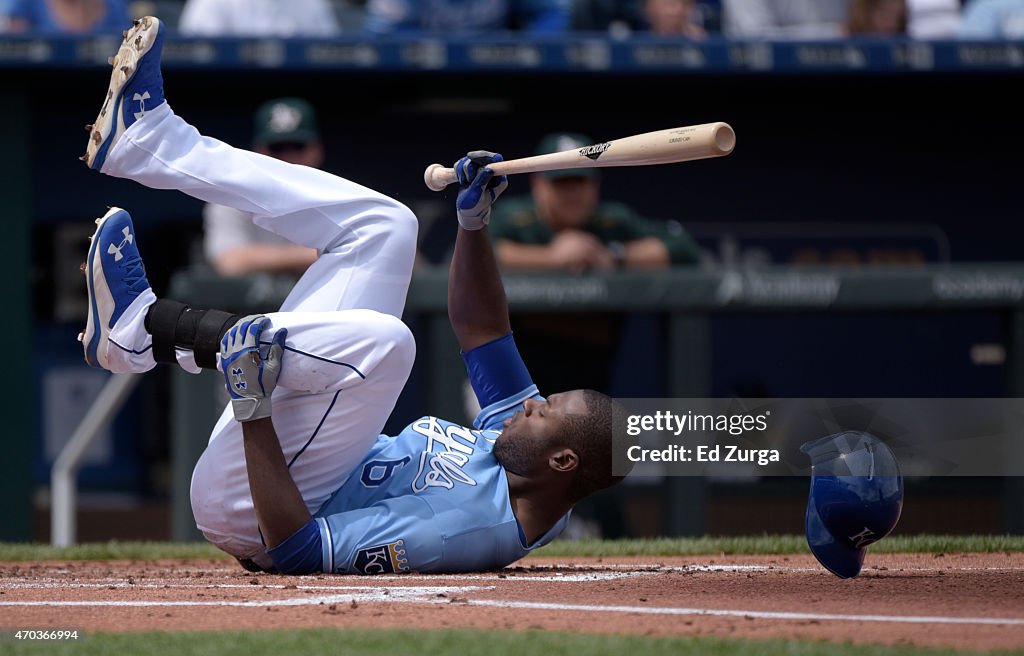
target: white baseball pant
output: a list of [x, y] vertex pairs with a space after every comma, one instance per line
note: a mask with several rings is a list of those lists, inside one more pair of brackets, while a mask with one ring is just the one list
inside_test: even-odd
[[[380, 433], [408, 377], [415, 355], [415, 343], [401, 316], [415, 257], [417, 220], [409, 209], [391, 198], [327, 172], [291, 164], [234, 147], [202, 135], [164, 104], [134, 123], [110, 149], [102, 173], [133, 180], [151, 188], [179, 190], [201, 200], [252, 212], [255, 223], [296, 243], [317, 249], [320, 257], [299, 280], [263, 334], [266, 342], [279, 327], [289, 329], [280, 379], [273, 396], [273, 422], [292, 476], [312, 514], [343, 484]], [[190, 490], [197, 526], [211, 542], [232, 555], [270, 566], [256, 521], [245, 467], [241, 425], [234, 421], [230, 405], [223, 412], [194, 471]], [[145, 347], [150, 337], [139, 337], [146, 307], [127, 312], [111, 334], [135, 333]], [[131, 356], [133, 371], [144, 371], [156, 366], [148, 352]], [[178, 358], [184, 368], [198, 371], [187, 351]]]

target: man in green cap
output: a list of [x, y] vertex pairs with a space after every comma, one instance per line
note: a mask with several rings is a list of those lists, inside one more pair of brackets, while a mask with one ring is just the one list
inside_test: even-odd
[[[315, 250], [290, 242], [256, 225], [248, 214], [239, 210], [211, 203], [204, 206], [204, 253], [208, 262], [222, 275], [237, 276], [264, 273], [298, 277], [318, 258]], [[271, 100], [261, 105], [254, 114], [253, 151], [287, 162], [317, 168], [322, 166], [325, 156], [314, 109], [310, 103], [302, 99], [289, 97]]]
[[[582, 168], [535, 173], [530, 176], [531, 196], [509, 199], [495, 210], [489, 226], [500, 264], [509, 269], [558, 269], [577, 273], [618, 268], [660, 268], [678, 264], [691, 264], [698, 261], [698, 249], [678, 224], [666, 224], [647, 220], [622, 203], [601, 200], [598, 170]], [[540, 141], [536, 154], [562, 151], [589, 145], [595, 142], [584, 135], [572, 133], [551, 133]]]
[[[697, 263], [700, 256], [697, 246], [678, 223], [653, 221], [642, 217], [624, 203], [602, 200], [598, 170], [589, 167], [530, 174], [530, 195], [507, 198], [494, 206], [489, 228], [499, 265], [508, 270], [560, 270], [575, 274], [620, 269], [655, 269]], [[510, 321], [520, 349], [530, 360], [534, 377], [554, 389], [584, 387], [612, 394], [612, 371], [626, 317], [620, 313], [603, 312], [545, 313], [517, 312]], [[596, 523], [603, 538], [623, 537], [626, 533], [618, 492], [612, 491], [600, 498], [583, 503], [576, 513], [582, 526], [588, 521]], [[593, 144], [597, 141], [579, 133], [552, 133], [541, 138], [535, 154], [564, 151]], [[654, 331], [654, 327], [641, 321], [632, 325], [634, 331]]]
[[[698, 262], [698, 247], [678, 224], [645, 219], [623, 203], [601, 200], [598, 170], [582, 168], [530, 174], [531, 195], [504, 199], [502, 205], [496, 205], [489, 227], [499, 265], [508, 270], [560, 270], [576, 274], [617, 269], [655, 269]], [[614, 313], [533, 314], [517, 313], [513, 321], [520, 347], [532, 353], [535, 362], [559, 362], [536, 374], [554, 387], [581, 386], [608, 391], [612, 358], [618, 343], [622, 315]], [[539, 140], [537, 154], [573, 149], [595, 143], [592, 139], [577, 133], [551, 133]], [[573, 366], [562, 366], [572, 360]]]

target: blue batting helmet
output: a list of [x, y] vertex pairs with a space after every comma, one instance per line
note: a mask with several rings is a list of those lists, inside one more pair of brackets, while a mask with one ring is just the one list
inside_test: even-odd
[[891, 450], [875, 436], [862, 431], [845, 431], [805, 443], [800, 447], [812, 460], [811, 484], [805, 520], [807, 542], [813, 554], [824, 567], [842, 579], [858, 576], [863, 564], [867, 546], [888, 535], [896, 525], [901, 513], [904, 491], [902, 478], [898, 464]]

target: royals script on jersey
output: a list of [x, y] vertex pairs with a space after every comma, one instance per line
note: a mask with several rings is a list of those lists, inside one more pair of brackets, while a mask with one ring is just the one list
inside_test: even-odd
[[504, 420], [522, 407], [522, 400], [539, 397], [534, 386], [521, 394], [483, 410], [475, 423], [478, 430], [429, 416], [416, 420], [395, 437], [381, 435], [360, 466], [316, 514], [321, 533], [325, 571], [372, 574], [427, 570], [434, 572], [478, 571], [503, 567], [556, 538], [564, 529], [570, 514], [563, 516], [546, 534], [529, 546], [511, 509], [506, 472], [491, 452]]

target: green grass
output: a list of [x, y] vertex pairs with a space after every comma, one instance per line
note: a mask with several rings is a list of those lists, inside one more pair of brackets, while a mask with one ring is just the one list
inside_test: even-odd
[[[617, 556], [689, 556], [718, 554], [733, 555], [782, 555], [810, 553], [803, 535], [763, 535], [737, 537], [665, 538], [614, 540], [556, 541], [532, 553], [544, 557]], [[940, 535], [919, 535], [915, 536], [890, 536], [870, 547], [872, 553], [1007, 552], [1024, 552], [1024, 536], [1001, 536], [979, 535], [962, 536]]]
[[[986, 653], [909, 647], [857, 646], [844, 643], [739, 640], [702, 638], [659, 638], [640, 636], [573, 634], [532, 630], [523, 632], [468, 630], [425, 631], [408, 629], [382, 631], [317, 629], [306, 630], [199, 633], [162, 633], [90, 634], [75, 642], [33, 644], [5, 641], [0, 650], [12, 656], [39, 654], [86, 656], [92, 655], [129, 654], [140, 656], [167, 656], [185, 654], [192, 656], [256, 656], [260, 654], [343, 654], [347, 656], [380, 656], [482, 654], [489, 656], [522, 656], [526, 654], [581, 656], [620, 656], [624, 654], [642, 654], [646, 656], [717, 656], [747, 654], [761, 656], [862, 656], [866, 653], [879, 656], [937, 656]], [[991, 654], [1022, 654], [1018, 652], [987, 652]]]
[[231, 558], [212, 545], [207, 543], [124, 542], [109, 541], [103, 542], [85, 543], [71, 547], [59, 548], [44, 544], [32, 543], [0, 543], [0, 561], [87, 560], [138, 560]]
[[[534, 552], [538, 557], [635, 556], [763, 555], [784, 555], [809, 553], [803, 535], [763, 535], [744, 537], [659, 538], [652, 539], [556, 541]], [[0, 561], [85, 560], [228, 559], [227, 555], [207, 543], [110, 542], [85, 543], [68, 549], [30, 543], [0, 543]], [[933, 535], [891, 536], [871, 546], [872, 553], [1009, 552], [1024, 552], [1024, 536], [971, 535], [967, 536]]]

